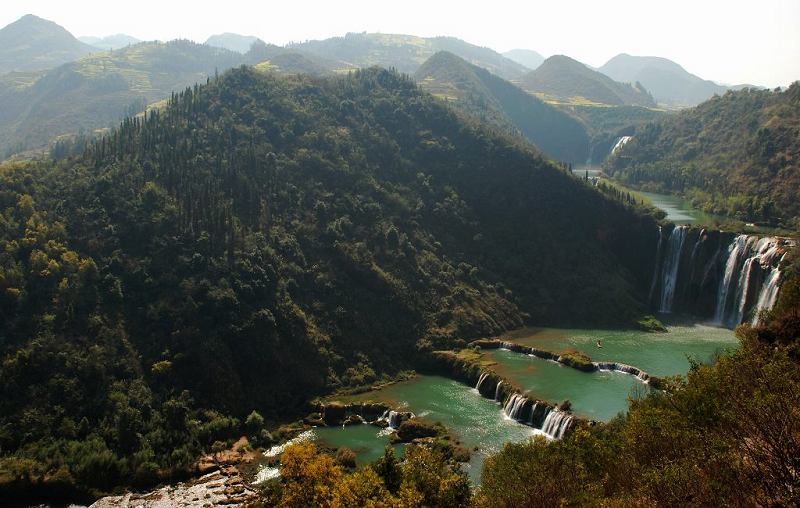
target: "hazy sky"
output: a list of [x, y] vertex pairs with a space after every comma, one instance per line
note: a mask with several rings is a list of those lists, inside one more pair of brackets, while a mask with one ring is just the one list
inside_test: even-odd
[[305, 1], [301, 0], [265, 1], [222, 0], [208, 1], [139, 0], [114, 2], [94, 0], [1, 0], [0, 5], [0, 27], [28, 13], [53, 20], [77, 36], [125, 33], [145, 40], [167, 40], [180, 37], [202, 42], [213, 33], [230, 32], [253, 35], [275, 44], [336, 36], [351, 32], [405, 33], [425, 36], [450, 35], [503, 52], [515, 48], [533, 49], [545, 55], [565, 54], [597, 67], [618, 53], [661, 56], [672, 59], [699, 76], [728, 84], [749, 83], [767, 86], [784, 86], [800, 78], [800, 0], [743, 1], [739, 0], [630, 0], [609, 1], [573, 0], [473, 1], [395, 0], [391, 2], [350, 0]]

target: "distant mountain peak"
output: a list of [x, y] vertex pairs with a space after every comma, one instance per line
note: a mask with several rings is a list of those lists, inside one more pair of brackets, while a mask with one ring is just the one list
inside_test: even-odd
[[24, 71], [45, 70], [79, 58], [94, 51], [92, 47], [77, 40], [69, 31], [52, 21], [41, 18], [32, 14], [27, 14], [16, 21], [0, 29], [0, 74], [15, 71]]

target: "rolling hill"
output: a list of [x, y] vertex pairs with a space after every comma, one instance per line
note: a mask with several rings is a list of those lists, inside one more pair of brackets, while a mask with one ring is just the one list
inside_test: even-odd
[[698, 206], [710, 212], [733, 217], [742, 220], [781, 224], [800, 231], [800, 137], [800, 83], [796, 82], [784, 91], [747, 89], [729, 92], [705, 102], [694, 108], [684, 110], [638, 128], [632, 141], [625, 145], [608, 164], [608, 171], [621, 181], [637, 187], [687, 196]]
[[490, 123], [518, 133], [533, 143], [552, 159], [573, 163], [582, 163], [587, 159], [589, 140], [584, 126], [566, 113], [526, 93], [509, 82], [448, 52], [435, 53], [416, 73], [415, 78], [422, 88], [449, 101], [453, 101], [456, 107]]
[[714, 94], [721, 95], [727, 91], [728, 87], [701, 78], [688, 72], [678, 64], [665, 58], [641, 56], [633, 56], [620, 53], [597, 70], [617, 81], [631, 83], [639, 82], [650, 92], [657, 103], [672, 107], [682, 107], [693, 106], [711, 98]]
[[640, 84], [632, 85], [617, 82], [602, 73], [593, 70], [578, 61], [562, 55], [557, 55], [549, 58], [535, 70], [519, 78], [518, 85], [526, 91], [542, 95], [560, 102], [575, 103], [579, 104], [587, 102], [608, 105], [633, 105], [649, 107], [655, 107], [656, 103], [647, 91]]
[[544, 57], [536, 51], [524, 49], [514, 49], [502, 54], [504, 56], [526, 67], [531, 70], [535, 70], [537, 68], [545, 61], [545, 57]]
[[349, 33], [343, 37], [293, 44], [288, 47], [302, 50], [330, 60], [337, 60], [359, 67], [379, 66], [386, 68], [394, 68], [403, 73], [413, 74], [429, 58], [438, 51], [448, 51], [505, 79], [514, 79], [524, 74], [528, 69], [490, 49], [473, 45], [459, 39], [450, 37], [424, 38], [410, 35], [370, 33]]
[[53, 22], [29, 14], [6, 26], [0, 30], [0, 74], [16, 71], [35, 71], [53, 68], [64, 63], [72, 61], [96, 51], [97, 49], [81, 42], [71, 35], [67, 30]]

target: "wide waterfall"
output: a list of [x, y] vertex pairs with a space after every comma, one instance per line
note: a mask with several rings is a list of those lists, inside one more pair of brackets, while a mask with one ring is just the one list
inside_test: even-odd
[[787, 245], [791, 240], [772, 237], [761, 237], [746, 235], [735, 236], [725, 232], [693, 229], [688, 226], [677, 226], [668, 231], [659, 228], [655, 265], [649, 293], [652, 308], [662, 313], [683, 312], [711, 320], [718, 325], [732, 328], [746, 320], [757, 325], [760, 312], [773, 308], [780, 289], [781, 266]]

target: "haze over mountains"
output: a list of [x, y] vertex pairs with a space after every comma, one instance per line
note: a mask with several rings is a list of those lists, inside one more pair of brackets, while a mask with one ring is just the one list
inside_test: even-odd
[[[655, 107], [657, 103], [673, 107], [701, 100], [704, 94], [721, 93], [725, 88], [687, 73], [680, 66], [664, 59], [618, 56], [601, 68], [617, 81], [570, 58], [558, 55], [545, 60], [536, 51], [520, 49], [502, 54], [452, 37], [426, 38], [400, 34], [352, 33], [339, 37], [280, 46], [266, 43], [254, 36], [226, 33], [210, 36], [204, 45], [187, 41], [141, 43], [137, 38], [123, 34], [104, 37], [83, 37], [83, 43], [55, 23], [28, 15], [0, 30], [0, 90], [0, 158], [46, 145], [59, 136], [108, 127], [181, 89], [206, 80], [208, 76], [245, 63], [259, 70], [287, 74], [302, 73], [316, 75], [334, 74], [375, 65], [415, 75], [424, 88], [455, 101], [455, 107], [527, 138], [554, 159], [572, 162], [581, 162], [596, 144], [603, 154], [607, 145], [641, 119], [652, 116], [633, 109], [602, 113], [589, 105]], [[570, 109], [557, 110], [531, 95]], [[573, 133], [562, 140], [552, 134], [556, 132]], [[441, 51], [448, 51], [451, 57], [432, 58]], [[594, 141], [591, 146], [586, 141], [587, 132]], [[548, 133], [548, 121], [557, 125]], [[431, 59], [424, 72], [419, 71]]]
[[534, 93], [540, 93], [558, 100], [570, 102], [578, 102], [585, 100], [597, 103], [611, 105], [636, 105], [655, 108], [656, 104], [649, 92], [638, 84], [632, 85], [616, 82], [607, 76], [591, 69], [585, 65], [573, 59], [563, 55], [557, 55], [549, 58], [535, 70], [520, 78], [519, 83], [524, 90]]

